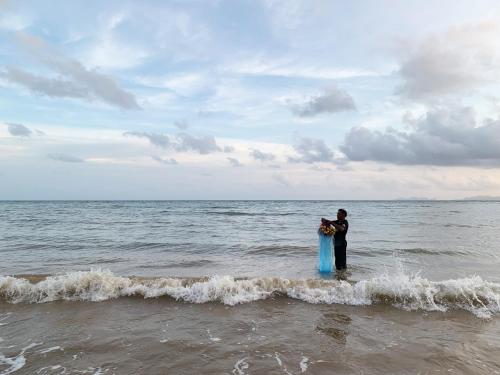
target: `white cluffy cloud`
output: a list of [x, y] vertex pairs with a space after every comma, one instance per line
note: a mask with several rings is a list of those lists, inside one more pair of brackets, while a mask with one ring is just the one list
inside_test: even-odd
[[98, 32], [96, 40], [89, 48], [82, 53], [81, 58], [89, 66], [93, 68], [114, 69], [126, 69], [138, 66], [147, 58], [150, 56], [150, 52], [140, 46], [135, 45], [129, 40], [123, 40], [115, 30], [121, 25], [125, 23], [130, 16], [125, 12], [112, 14], [107, 17], [102, 17], [101, 26]]

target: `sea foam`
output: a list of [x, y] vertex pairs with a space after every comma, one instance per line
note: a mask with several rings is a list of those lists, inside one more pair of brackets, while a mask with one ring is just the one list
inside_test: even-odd
[[380, 276], [355, 282], [340, 280], [308, 279], [290, 279], [275, 277], [264, 277], [241, 279], [230, 276], [214, 276], [202, 278], [143, 278], [118, 276], [107, 270], [92, 270], [85, 272], [72, 272], [62, 275], [50, 276], [36, 282], [28, 279], [9, 276], [0, 276], [0, 301], [12, 303], [41, 303], [60, 300], [97, 302], [122, 297], [140, 296], [146, 298], [170, 297], [176, 300], [194, 303], [217, 302], [232, 306], [270, 298], [274, 296], [284, 296], [315, 304], [369, 305], [376, 303], [389, 304], [407, 310], [444, 311], [451, 309], [461, 309], [469, 311], [481, 318], [488, 318], [500, 311], [500, 284], [483, 280], [480, 276], [476, 276], [440, 281], [431, 281], [418, 275], [409, 275], [402, 272], [393, 274], [385, 273]]

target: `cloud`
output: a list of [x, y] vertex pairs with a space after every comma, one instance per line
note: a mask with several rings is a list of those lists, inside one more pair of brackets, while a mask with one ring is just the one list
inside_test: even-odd
[[311, 98], [305, 103], [299, 106], [292, 107], [292, 110], [294, 114], [300, 117], [311, 117], [323, 113], [333, 113], [343, 111], [357, 110], [353, 98], [346, 92], [335, 87], [330, 87], [321, 94]]
[[93, 33], [95, 42], [89, 45], [88, 49], [84, 49], [80, 55], [81, 60], [85, 62], [88, 67], [99, 67], [107, 70], [112, 69], [126, 69], [135, 67], [141, 64], [144, 60], [150, 56], [150, 52], [134, 43], [134, 38], [127, 35], [128, 38], [120, 37], [120, 29], [126, 29], [128, 21], [132, 22], [138, 16], [131, 11], [122, 8], [117, 12], [113, 12], [110, 14], [102, 14], [97, 18], [100, 25]]
[[226, 146], [223, 148], [223, 152], [226, 153], [230, 153], [234, 152], [235, 148], [232, 146]]
[[7, 124], [8, 131], [11, 135], [15, 136], [26, 137], [30, 137], [33, 132], [28, 128], [22, 124], [8, 123]]
[[84, 162], [84, 160], [80, 158], [65, 154], [59, 153], [54, 153], [50, 154], [47, 154], [47, 157], [53, 160], [64, 162], [75, 163], [79, 163]]
[[260, 55], [254, 53], [250, 55], [246, 54], [239, 55], [234, 63], [230, 63], [224, 66], [223, 70], [239, 74], [255, 76], [264, 76], [294, 78], [318, 79], [323, 80], [345, 79], [356, 77], [362, 77], [377, 76], [382, 73], [367, 70], [347, 68], [335, 67], [315, 61], [313, 62], [297, 62], [297, 59], [292, 57], [275, 57], [267, 55]]
[[253, 149], [250, 153], [250, 154], [254, 159], [259, 160], [264, 162], [267, 161], [272, 161], [276, 158], [274, 154], [270, 153], [265, 153], [257, 149]]
[[156, 146], [164, 148], [171, 148], [179, 152], [194, 151], [203, 154], [207, 154], [220, 151], [222, 150], [217, 144], [213, 136], [200, 136], [198, 137], [183, 133], [172, 135], [132, 131], [123, 133], [124, 136], [130, 136], [146, 138], [150, 141], [150, 143]]
[[339, 147], [350, 161], [374, 161], [405, 165], [430, 165], [443, 166], [464, 165], [485, 166], [500, 165], [500, 119], [493, 120], [487, 119], [480, 124], [476, 122], [473, 110], [468, 107], [458, 107], [456, 108], [439, 108], [428, 111], [425, 115], [411, 123], [409, 129], [402, 131], [388, 127], [385, 131], [371, 130], [361, 126], [353, 128], [346, 136], [343, 144]]
[[47, 78], [34, 75], [18, 68], [8, 67], [6, 71], [0, 73], [5, 79], [25, 87], [38, 94], [42, 94], [53, 97], [68, 97], [85, 99], [91, 101], [98, 99], [108, 104], [125, 110], [140, 109], [135, 97], [132, 93], [122, 89], [112, 77], [86, 68], [78, 61], [62, 56], [55, 51], [40, 38], [24, 33], [18, 33], [20, 41], [36, 59], [61, 76], [56, 78]]
[[292, 146], [295, 150], [300, 156], [298, 157], [288, 157], [288, 161], [291, 163], [306, 163], [310, 164], [318, 162], [332, 162], [334, 158], [334, 154], [326, 144], [323, 140], [318, 139], [304, 138], [300, 138], [298, 143]]
[[240, 167], [244, 166], [239, 162], [240, 161], [236, 159], [231, 157], [228, 157], [227, 159], [231, 164], [234, 167]]
[[46, 95], [50, 97], [59, 97], [82, 98], [89, 99], [89, 92], [86, 88], [74, 83], [74, 82], [58, 78], [48, 78], [37, 76], [18, 68], [7, 67], [5, 71], [0, 73], [0, 77], [2, 77], [13, 83], [15, 83], [25, 87], [36, 94]]
[[172, 158], [168, 159], [164, 159], [160, 157], [156, 156], [151, 156], [152, 159], [162, 164], [171, 165], [176, 165], [179, 163], [174, 159]]
[[221, 148], [217, 144], [213, 136], [204, 136], [196, 137], [188, 134], [182, 133], [177, 136], [178, 142], [175, 146], [176, 151], [195, 151], [201, 154], [208, 154], [214, 152], [221, 151]]
[[462, 94], [490, 83], [497, 82], [500, 73], [499, 64], [500, 43], [498, 38], [499, 28], [495, 23], [483, 23], [451, 29], [443, 34], [429, 36], [414, 47], [405, 46], [405, 50], [411, 51], [402, 62], [399, 73], [403, 81], [396, 92], [406, 99], [417, 100], [425, 100], [439, 96], [451, 94]]
[[113, 34], [113, 30], [111, 29], [96, 34], [100, 36], [99, 37], [96, 43], [88, 50], [82, 54], [81, 59], [86, 62], [89, 67], [97, 67], [107, 69], [127, 69], [135, 67], [139, 65], [150, 56], [150, 53], [144, 49], [134, 44], [129, 40], [120, 40]]
[[7, 1], [3, 0], [0, 0], [0, 9], [2, 9], [0, 16], [0, 30], [5, 29], [3, 30], [15, 31], [24, 29], [28, 28], [31, 24], [32, 20], [29, 16], [21, 14], [16, 14], [13, 12], [9, 12]]
[[130, 136], [147, 138], [151, 144], [155, 145], [156, 146], [164, 148], [169, 148], [167, 147], [171, 146], [171, 142], [169, 136], [160, 134], [143, 132], [131, 131], [133, 132], [126, 132], [122, 134], [125, 136]]

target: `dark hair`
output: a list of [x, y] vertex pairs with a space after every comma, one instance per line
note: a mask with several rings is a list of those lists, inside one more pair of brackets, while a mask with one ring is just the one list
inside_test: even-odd
[[337, 211], [343, 213], [346, 218], [347, 216], [347, 211], [346, 210], [341, 208], [342, 209], [340, 209]]

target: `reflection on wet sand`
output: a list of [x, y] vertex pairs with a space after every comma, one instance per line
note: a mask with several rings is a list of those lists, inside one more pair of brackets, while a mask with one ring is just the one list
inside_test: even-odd
[[337, 313], [325, 313], [319, 320], [317, 326], [317, 330], [328, 336], [332, 337], [334, 339], [339, 343], [345, 344], [347, 338], [349, 325], [352, 319], [348, 316], [343, 314]]

